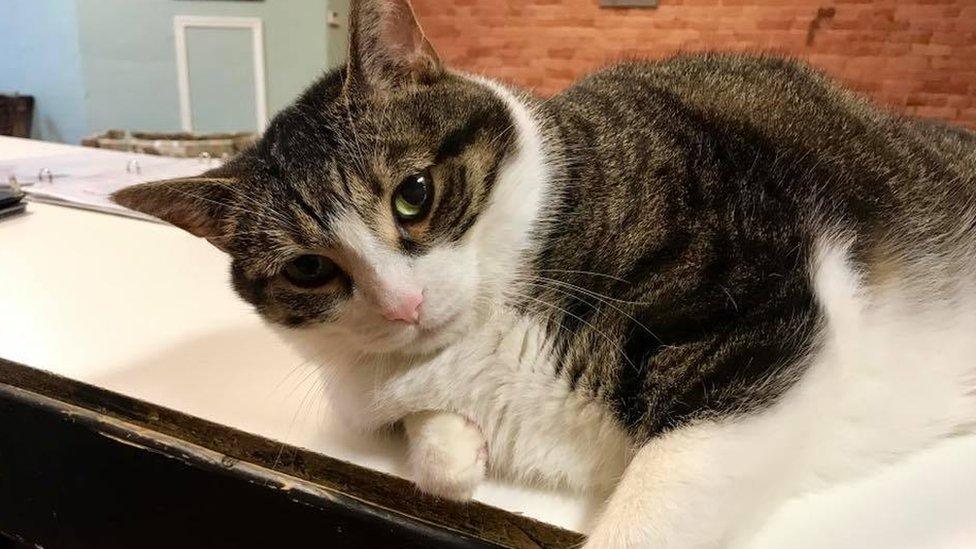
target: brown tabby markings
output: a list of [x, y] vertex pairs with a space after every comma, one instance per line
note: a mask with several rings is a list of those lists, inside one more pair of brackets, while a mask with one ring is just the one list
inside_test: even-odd
[[[816, 240], [826, 235], [855, 236], [853, 255], [864, 271], [884, 280], [886, 269], [921, 261], [918, 254], [960, 254], [958, 242], [976, 242], [974, 137], [969, 132], [901, 118], [874, 109], [800, 64], [782, 59], [736, 55], [698, 55], [651, 63], [628, 63], [597, 72], [547, 102], [529, 100], [544, 133], [555, 176], [535, 239], [538, 245], [525, 259], [506, 305], [546, 324], [558, 375], [576, 391], [608, 406], [637, 443], [702, 417], [746, 413], [772, 404], [803, 372], [822, 319], [812, 292], [809, 269]], [[344, 261], [331, 232], [338, 216], [354, 211], [379, 239], [409, 255], [422, 255], [435, 245], [460, 245], [491, 200], [496, 176], [514, 151], [513, 120], [503, 101], [486, 86], [427, 64], [423, 56], [405, 61], [376, 54], [323, 78], [276, 118], [258, 146], [209, 176], [238, 180], [232, 185], [217, 182], [136, 188], [119, 194], [119, 202], [157, 215], [208, 238], [232, 254], [234, 288], [271, 321], [297, 326], [331, 320], [355, 284], [347, 276], [314, 291], [295, 289], [278, 274], [285, 260], [310, 250]], [[430, 168], [435, 184], [435, 202], [428, 220], [402, 229], [392, 223], [389, 198], [404, 176]], [[406, 68], [419, 77], [391, 86], [387, 77]], [[179, 193], [193, 194], [204, 200], [195, 203]], [[878, 257], [899, 258], [899, 264], [878, 261]], [[369, 31], [352, 38], [370, 40]]]

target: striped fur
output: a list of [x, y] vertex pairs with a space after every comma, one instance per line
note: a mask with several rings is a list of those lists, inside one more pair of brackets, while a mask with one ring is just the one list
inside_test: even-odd
[[[738, 538], [782, 498], [852, 476], [970, 427], [976, 419], [976, 347], [963, 332], [976, 321], [976, 138], [969, 132], [883, 113], [794, 61], [762, 56], [700, 55], [610, 67], [545, 100], [441, 66], [404, 0], [355, 2], [351, 65], [325, 76], [275, 119], [257, 147], [203, 178], [145, 185], [122, 191], [115, 199], [207, 238], [231, 255], [234, 288], [290, 340], [328, 373], [333, 406], [359, 428], [371, 431], [406, 419], [414, 477], [425, 490], [458, 499], [469, 497], [486, 471], [587, 490], [611, 489], [624, 476], [593, 534], [592, 546], [714, 547]], [[402, 178], [426, 168], [435, 182], [431, 213], [418, 223], [400, 224], [390, 211], [391, 195]], [[308, 252], [332, 258], [342, 273], [314, 290], [296, 287], [280, 274], [287, 260]], [[377, 309], [405, 288], [424, 293], [418, 324], [391, 324]], [[917, 375], [925, 354], [952, 349], [929, 377]], [[822, 450], [800, 458], [787, 449], [798, 445]], [[901, 401], [912, 413], [889, 413]], [[817, 429], [816, 414], [832, 429]]]

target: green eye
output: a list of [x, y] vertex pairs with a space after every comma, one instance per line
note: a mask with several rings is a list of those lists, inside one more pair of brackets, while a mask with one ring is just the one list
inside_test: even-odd
[[433, 193], [429, 173], [425, 171], [405, 178], [398, 186], [393, 195], [393, 212], [400, 221], [412, 221], [419, 220], [428, 213]]

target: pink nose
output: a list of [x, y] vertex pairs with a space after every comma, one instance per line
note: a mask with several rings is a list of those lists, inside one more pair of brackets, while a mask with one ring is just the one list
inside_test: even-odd
[[423, 294], [419, 292], [401, 296], [398, 303], [394, 306], [383, 311], [383, 316], [389, 320], [394, 321], [400, 321], [414, 324], [418, 323], [420, 314], [420, 308], [424, 300]]

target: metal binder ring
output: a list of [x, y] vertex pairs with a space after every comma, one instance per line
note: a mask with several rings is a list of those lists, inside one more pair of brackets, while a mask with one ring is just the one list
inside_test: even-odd
[[41, 168], [38, 174], [38, 182], [42, 182], [46, 178], [48, 182], [53, 182], [53, 174], [50, 169], [46, 168]]

